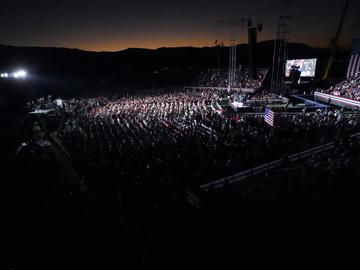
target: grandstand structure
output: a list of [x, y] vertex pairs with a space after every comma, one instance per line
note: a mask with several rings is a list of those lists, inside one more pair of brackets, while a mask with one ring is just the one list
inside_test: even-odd
[[319, 90], [314, 93], [315, 98], [323, 102], [354, 110], [360, 110], [360, 73], [357, 74], [334, 86], [333, 86], [326, 90]]

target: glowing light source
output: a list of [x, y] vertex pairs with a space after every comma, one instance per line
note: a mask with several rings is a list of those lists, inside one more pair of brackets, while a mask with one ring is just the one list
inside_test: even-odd
[[12, 77], [17, 78], [25, 78], [27, 75], [26, 71], [22, 70], [15, 72], [12, 74]]
[[7, 78], [22, 79], [27, 77], [27, 72], [23, 70], [21, 70], [11, 73], [0, 73], [0, 77], [3, 78]]

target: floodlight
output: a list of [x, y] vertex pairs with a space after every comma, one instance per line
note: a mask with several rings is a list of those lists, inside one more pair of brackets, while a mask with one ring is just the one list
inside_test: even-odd
[[0, 73], [0, 77], [3, 78], [12, 78], [19, 79], [26, 78], [27, 76], [27, 72], [23, 70], [21, 70], [11, 73]]
[[0, 76], [2, 78], [8, 78], [9, 76], [9, 74], [7, 73], [1, 73]]
[[21, 70], [17, 72], [18, 77], [22, 77], [23, 78], [27, 76], [27, 72], [23, 70]]
[[12, 73], [12, 77], [17, 79], [18, 78], [25, 78], [27, 75], [26, 71], [22, 70]]

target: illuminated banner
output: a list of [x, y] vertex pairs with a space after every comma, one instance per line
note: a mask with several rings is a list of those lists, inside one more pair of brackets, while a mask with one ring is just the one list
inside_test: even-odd
[[352, 44], [352, 51], [350, 60], [347, 73], [347, 78], [354, 76], [358, 72], [360, 72], [360, 37], [356, 38], [354, 38]]

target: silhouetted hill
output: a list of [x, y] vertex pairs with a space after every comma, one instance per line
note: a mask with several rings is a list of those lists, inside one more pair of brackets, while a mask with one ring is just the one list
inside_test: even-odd
[[[20, 47], [0, 45], [0, 71], [10, 71], [20, 67], [25, 68], [31, 75], [31, 82], [34, 89], [41, 89], [65, 91], [71, 93], [77, 92], [84, 87], [86, 91], [108, 88], [115, 88], [121, 85], [136, 85], [140, 86], [163, 85], [177, 85], [188, 84], [201, 69], [228, 65], [228, 47], [208, 47], [198, 48], [190, 47], [147, 49], [132, 48], [116, 52], [90, 52], [77, 49], [29, 47]], [[315, 57], [319, 59], [318, 76], [321, 75], [329, 53], [329, 49], [313, 48], [303, 44], [290, 44], [289, 51], [289, 58], [304, 58]], [[259, 66], [272, 68], [273, 41], [265, 41], [258, 44], [257, 57]], [[339, 51], [336, 57], [332, 75], [340, 78], [344, 77], [349, 54], [347, 51]], [[247, 65], [248, 44], [238, 45], [237, 55], [239, 64]]]

